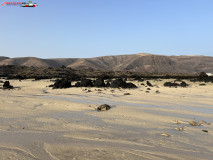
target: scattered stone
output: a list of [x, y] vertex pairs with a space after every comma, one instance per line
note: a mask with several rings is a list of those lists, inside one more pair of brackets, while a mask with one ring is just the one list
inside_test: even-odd
[[207, 123], [207, 122], [202, 120], [201, 122], [200, 120], [200, 124], [205, 124], [210, 125], [212, 123]]
[[111, 107], [110, 106], [106, 104], [104, 104], [100, 105], [97, 109], [97, 111], [105, 111], [111, 109]]
[[175, 120], [174, 123], [178, 124], [182, 124], [183, 123], [177, 120]]
[[3, 89], [13, 89], [13, 86], [11, 86], [9, 81], [5, 81], [3, 85]]
[[204, 132], [208, 133], [208, 130], [201, 130]]
[[198, 85], [200, 86], [206, 86], [206, 84], [202, 83], [200, 84]]
[[159, 94], [161, 92], [158, 90], [155, 92]]
[[146, 93], [151, 93], [148, 91], [146, 91]]
[[142, 82], [141, 85], [145, 86], [144, 82], [143, 84]]
[[201, 126], [201, 123], [196, 122], [194, 121], [190, 121], [189, 124], [193, 126]]
[[147, 90], [152, 90], [149, 88], [147, 88]]
[[170, 137], [171, 135], [164, 133], [161, 134], [161, 135], [166, 137]]
[[89, 92], [93, 92], [90, 90], [86, 91]]
[[130, 95], [130, 93], [124, 93], [124, 95]]
[[177, 127], [179, 128], [174, 128], [179, 131], [184, 131], [185, 130], [184, 127]]
[[153, 87], [153, 86], [148, 80], [146, 83], [149, 87]]

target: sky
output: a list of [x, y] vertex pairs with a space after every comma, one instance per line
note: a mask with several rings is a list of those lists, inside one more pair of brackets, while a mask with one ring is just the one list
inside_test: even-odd
[[[39, 5], [34, 8], [24, 8], [26, 7], [0, 5], [0, 56], [17, 57], [61, 58], [85, 58], [112, 55], [132, 54], [141, 53], [147, 53], [163, 55], [198, 55], [213, 56], [213, 0], [60, 0], [56, 1], [50, 0], [31, 0]], [[4, 2], [28, 2], [23, 0], [0, 0], [1, 5]]]

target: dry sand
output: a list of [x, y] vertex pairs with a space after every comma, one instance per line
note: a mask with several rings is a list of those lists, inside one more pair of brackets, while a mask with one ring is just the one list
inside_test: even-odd
[[[149, 81], [159, 87], [151, 87], [150, 93], [146, 93], [147, 89], [138, 82], [134, 82], [140, 87], [137, 89], [100, 89], [103, 91], [97, 91], [97, 88], [90, 88], [91, 92], [84, 91], [85, 88], [53, 89], [45, 87], [53, 83], [48, 80], [35, 81], [29, 80], [17, 81], [19, 80], [10, 80], [12, 86], [19, 87], [13, 90], [0, 90], [0, 160], [10, 159], [29, 160], [33, 159], [48, 160], [94, 160], [98, 159], [111, 160], [117, 159], [142, 160], [174, 160], [178, 159], [195, 160], [207, 159], [211, 160], [213, 156], [213, 124], [203, 124], [200, 126], [192, 126], [188, 123], [193, 120], [198, 122], [203, 121], [209, 123], [213, 123], [213, 84], [209, 83], [205, 86], [199, 86], [199, 83], [190, 83], [190, 86], [186, 88], [169, 88], [163, 87], [164, 81]], [[106, 103], [113, 107], [108, 111], [98, 112], [93, 109], [99, 105]], [[202, 130], [208, 130], [208, 133], [203, 132]], [[158, 89], [161, 93], [155, 93]], [[130, 93], [130, 95], [124, 95], [124, 93]]]

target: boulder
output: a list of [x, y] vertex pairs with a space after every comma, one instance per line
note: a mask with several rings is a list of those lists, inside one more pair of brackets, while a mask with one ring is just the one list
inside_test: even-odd
[[11, 86], [9, 81], [5, 81], [3, 85], [3, 89], [13, 89], [13, 86]]
[[205, 72], [201, 72], [199, 75], [199, 78], [202, 78], [200, 79], [204, 78], [208, 78], [208, 76]]
[[71, 81], [70, 81], [67, 79], [57, 79], [53, 85], [53, 89], [59, 89], [66, 88], [70, 88], [71, 86]]
[[111, 83], [110, 87], [113, 88], [117, 88], [122, 87], [120, 88], [125, 88], [126, 84], [126, 83], [123, 79], [119, 78], [120, 79], [117, 79], [111, 82]]
[[97, 79], [96, 79], [94, 83], [94, 87], [105, 87], [106, 86], [104, 82], [104, 79], [100, 78], [99, 78]]
[[126, 83], [123, 79], [119, 78], [120, 79], [117, 79], [113, 81], [112, 82], [110, 86], [110, 87], [115, 88], [137, 88], [137, 86], [135, 84], [131, 83]]
[[189, 86], [186, 82], [182, 81], [180, 85], [181, 87], [185, 87]]
[[93, 86], [92, 80], [88, 79], [81, 79], [80, 86], [81, 87], [93, 87], [94, 85]]
[[97, 111], [105, 111], [111, 109], [111, 107], [110, 106], [106, 104], [104, 104], [100, 105], [97, 109]]
[[178, 83], [166, 82], [164, 84], [165, 87], [176, 87], [180, 85]]
[[149, 87], [153, 87], [153, 85], [148, 81], [146, 82]]

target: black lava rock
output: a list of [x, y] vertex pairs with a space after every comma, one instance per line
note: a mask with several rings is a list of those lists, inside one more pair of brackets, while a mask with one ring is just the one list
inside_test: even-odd
[[93, 86], [92, 80], [88, 79], [81, 79], [80, 86], [81, 87], [93, 87], [94, 85]]
[[182, 87], [187, 87], [188, 85], [186, 82], [182, 81], [180, 85]]
[[112, 82], [110, 86], [110, 87], [115, 88], [121, 88], [119, 87], [124, 88], [137, 88], [137, 86], [132, 83], [126, 83], [123, 79], [119, 78], [120, 79], [117, 79], [113, 81]]
[[11, 86], [9, 81], [5, 81], [3, 85], [3, 89], [13, 89], [13, 86]]
[[153, 85], [148, 81], [146, 82], [149, 87], [153, 87]]
[[66, 88], [70, 88], [71, 86], [71, 81], [70, 81], [67, 79], [57, 79], [53, 85], [53, 89], [59, 89]]
[[104, 82], [104, 79], [100, 78], [98, 79], [96, 79], [94, 83], [94, 87], [105, 87], [106, 86]]
[[164, 84], [165, 87], [176, 87], [180, 85], [178, 83], [166, 82]]

